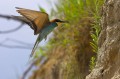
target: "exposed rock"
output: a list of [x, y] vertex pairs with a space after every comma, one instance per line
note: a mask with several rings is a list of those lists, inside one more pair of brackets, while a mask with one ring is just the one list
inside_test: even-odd
[[103, 8], [103, 13], [101, 21], [102, 28], [99, 39], [99, 47], [98, 56], [95, 68], [93, 70], [86, 78], [87, 79], [120, 79], [120, 0], [106, 0], [104, 5]]

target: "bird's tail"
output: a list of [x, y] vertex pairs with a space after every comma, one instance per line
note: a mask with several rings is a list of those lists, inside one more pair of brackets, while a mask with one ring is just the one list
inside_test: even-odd
[[37, 49], [39, 42], [43, 39], [41, 38], [40, 37], [40, 33], [39, 36], [38, 36], [33, 48], [31, 53], [30, 56], [31, 58], [34, 54], [36, 49]]

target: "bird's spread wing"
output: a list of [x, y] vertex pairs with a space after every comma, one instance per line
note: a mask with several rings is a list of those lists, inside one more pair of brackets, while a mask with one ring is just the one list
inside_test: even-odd
[[44, 26], [49, 23], [49, 18], [47, 13], [37, 11], [26, 9], [20, 8], [16, 8], [18, 9], [17, 12], [24, 16], [26, 18], [30, 20], [33, 24], [32, 28], [34, 28], [34, 34], [38, 34], [41, 30], [41, 28], [42, 30]]
[[28, 19], [22, 16], [12, 16], [12, 17], [25, 23], [29, 25], [31, 28], [32, 29], [34, 30], [33, 26], [32, 28], [33, 25]]

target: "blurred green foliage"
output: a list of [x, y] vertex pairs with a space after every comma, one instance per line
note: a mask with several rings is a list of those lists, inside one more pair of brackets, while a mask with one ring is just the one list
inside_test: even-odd
[[46, 12], [46, 10], [40, 6], [38, 6], [40, 11], [42, 12]]
[[90, 63], [89, 67], [90, 65], [90, 71], [94, 68], [95, 64], [95, 60], [96, 60], [94, 56], [92, 57], [91, 58]]
[[[48, 47], [44, 47], [48, 49], [46, 50], [49, 50], [57, 46], [61, 46], [67, 49], [68, 49], [67, 51], [70, 52], [74, 52], [70, 50], [68, 48], [68, 46], [71, 46], [71, 48], [78, 48], [75, 46], [82, 44], [82, 38], [81, 38], [80, 37], [81, 33], [80, 35], [80, 31], [79, 29], [83, 27], [84, 24], [81, 21], [80, 23], [81, 19], [89, 20], [88, 19], [88, 18], [93, 20], [93, 22], [91, 24], [92, 27], [90, 28], [92, 29], [90, 33], [92, 40], [90, 43], [90, 44], [92, 48], [93, 52], [97, 53], [98, 49], [98, 37], [101, 29], [100, 28], [100, 21], [101, 15], [100, 17], [101, 7], [102, 5], [104, 0], [59, 0], [57, 1], [59, 2], [55, 3], [55, 7], [51, 10], [51, 16], [55, 16], [54, 17], [69, 21], [69, 24], [59, 25], [61, 27], [59, 27], [54, 31], [53, 38], [50, 39], [48, 44], [46, 44], [50, 46]], [[90, 63], [89, 67], [90, 65], [91, 71], [94, 68], [95, 64], [96, 57], [94, 55], [89, 62], [90, 62]], [[71, 65], [72, 65], [74, 61], [73, 60], [72, 64], [68, 64], [71, 66], [68, 66], [68, 71], [69, 73], [69, 69], [73, 68], [75, 67], [75, 63], [72, 67]], [[44, 12], [45, 10], [41, 8], [39, 9]], [[73, 79], [77, 79], [76, 77], [70, 77]], [[84, 48], [80, 49], [79, 47], [78, 50], [84, 50]], [[85, 36], [84, 34], [83, 38]], [[45, 51], [40, 51], [43, 52]], [[80, 38], [81, 40], [80, 42]], [[67, 77], [66, 79], [68, 79]], [[79, 79], [81, 78], [77, 78]]]
[[[70, 28], [71, 32], [73, 29], [74, 33], [75, 31], [77, 35], [78, 34], [80, 33], [77, 31], [79, 29], [76, 29], [77, 27], [72, 28], [72, 30], [71, 30], [71, 26], [73, 25], [77, 25], [81, 26], [83, 24], [79, 25], [80, 18], [81, 19], [85, 17], [89, 17], [94, 18], [94, 23], [92, 24], [93, 28], [92, 26], [93, 30], [91, 32], [91, 36], [93, 41], [90, 42], [91, 47], [92, 45], [93, 51], [93, 52], [97, 52], [98, 50], [98, 37], [101, 29], [100, 26], [100, 20], [101, 16], [100, 15], [101, 11], [101, 7], [103, 3], [104, 0], [58, 0], [58, 3], [55, 4], [56, 8], [56, 10], [52, 10], [52, 11], [51, 15], [54, 16], [58, 17], [62, 19], [68, 20], [70, 23], [70, 25], [68, 25], [64, 26], [64, 27], [63, 31], [65, 29], [69, 30]], [[71, 42], [68, 40], [70, 39], [64, 38], [63, 43], [67, 43], [65, 44], [69, 43], [67, 41]], [[65, 37], [70, 37], [65, 35], [67, 34], [64, 34]]]

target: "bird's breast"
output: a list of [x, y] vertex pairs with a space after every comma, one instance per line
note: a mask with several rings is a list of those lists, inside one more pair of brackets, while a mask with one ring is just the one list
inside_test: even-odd
[[57, 25], [57, 23], [51, 23], [44, 28], [42, 30], [40, 34], [42, 38], [46, 37], [49, 33], [53, 31], [53, 30]]

